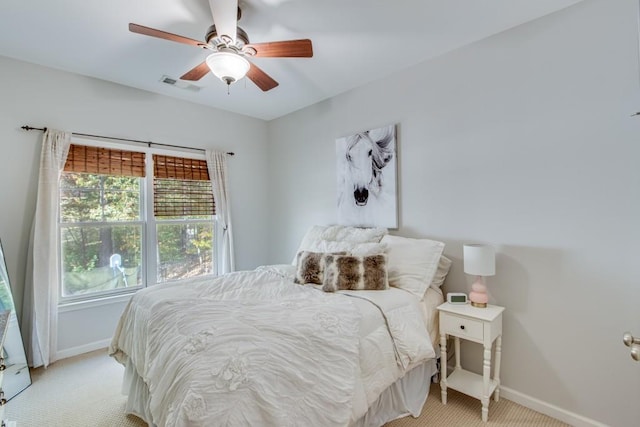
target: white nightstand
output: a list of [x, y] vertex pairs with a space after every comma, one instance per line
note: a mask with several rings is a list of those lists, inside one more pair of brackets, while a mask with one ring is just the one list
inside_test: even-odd
[[[494, 394], [495, 402], [499, 400], [502, 329], [502, 317], [503, 307], [489, 305], [485, 308], [477, 308], [467, 304], [456, 304], [444, 303], [438, 307], [441, 343], [441, 389], [442, 403], [447, 404], [447, 388], [452, 388], [482, 401], [482, 420], [486, 422], [488, 418], [488, 409], [490, 397]], [[460, 338], [482, 344], [484, 348], [483, 375], [479, 375], [462, 369], [460, 362]], [[455, 351], [455, 370], [447, 377], [447, 351], [446, 347], [447, 335], [454, 337]], [[494, 341], [496, 342], [495, 362], [493, 379], [490, 379], [492, 346]]]

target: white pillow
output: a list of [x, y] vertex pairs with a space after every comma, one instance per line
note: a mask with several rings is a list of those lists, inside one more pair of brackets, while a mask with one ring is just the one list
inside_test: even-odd
[[308, 229], [303, 238], [297, 250], [294, 255], [292, 265], [297, 265], [297, 253], [304, 251], [312, 251], [311, 247], [312, 248], [316, 241], [320, 240], [321, 235], [327, 228], [327, 226], [323, 226], [315, 225]]
[[319, 240], [314, 243], [309, 250], [313, 252], [331, 253], [338, 252], [346, 252], [350, 255], [357, 256], [365, 256], [381, 254], [386, 252], [387, 248], [386, 244], [369, 242], [365, 243], [356, 243], [345, 241], [341, 241]]
[[435, 289], [439, 289], [443, 284], [449, 271], [452, 264], [452, 260], [443, 255], [439, 259], [437, 270], [431, 283], [430, 286]]
[[[292, 265], [296, 265], [297, 261], [297, 254], [302, 251], [321, 252], [331, 252], [346, 251], [356, 256], [364, 256], [378, 254], [386, 251], [383, 249], [377, 249], [374, 247], [357, 247], [356, 244], [367, 243], [378, 243], [387, 232], [387, 228], [362, 228], [336, 225], [332, 226], [325, 226], [315, 225], [308, 229], [303, 238], [296, 252], [292, 261]], [[332, 246], [328, 241], [341, 243], [344, 241], [345, 245]], [[329, 247], [329, 246], [342, 248], [334, 250], [323, 250], [322, 247]]]
[[348, 226], [335, 225], [327, 227], [321, 234], [320, 238], [324, 240], [340, 241], [344, 241], [356, 243], [375, 243], [380, 242], [381, 238], [388, 233], [387, 228], [364, 228]]
[[427, 239], [415, 239], [389, 235], [385, 235], [380, 242], [387, 245], [389, 285], [411, 292], [421, 300], [436, 275], [438, 264], [444, 249], [444, 243]]

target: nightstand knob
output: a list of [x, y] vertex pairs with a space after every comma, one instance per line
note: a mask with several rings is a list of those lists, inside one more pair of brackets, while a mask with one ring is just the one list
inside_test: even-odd
[[464, 330], [465, 328], [465, 326], [464, 325], [460, 325], [460, 329]]

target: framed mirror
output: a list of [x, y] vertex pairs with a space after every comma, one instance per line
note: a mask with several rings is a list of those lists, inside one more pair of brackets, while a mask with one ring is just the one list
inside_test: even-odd
[[2, 350], [2, 355], [6, 367], [3, 377], [1, 386], [5, 396], [5, 399], [9, 400], [29, 386], [31, 384], [31, 380], [20, 330], [18, 324], [12, 293], [3, 250], [1, 242], [0, 243], [0, 311], [11, 310], [6, 333]]

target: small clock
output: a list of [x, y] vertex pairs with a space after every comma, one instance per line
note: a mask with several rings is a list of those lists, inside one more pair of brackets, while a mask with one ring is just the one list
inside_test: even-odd
[[468, 298], [466, 294], [464, 293], [448, 293], [447, 296], [447, 302], [451, 304], [467, 304], [468, 302]]

